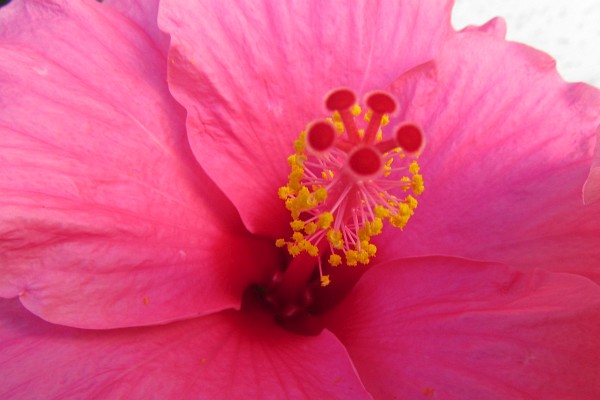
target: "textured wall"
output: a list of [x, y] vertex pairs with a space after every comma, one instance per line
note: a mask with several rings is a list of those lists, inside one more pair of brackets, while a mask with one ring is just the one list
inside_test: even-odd
[[507, 39], [526, 43], [547, 52], [557, 60], [558, 69], [567, 81], [585, 81], [600, 87], [600, 0], [455, 0], [456, 4], [453, 19], [454, 26], [459, 29], [469, 24], [480, 24], [496, 16], [504, 16], [508, 27]]

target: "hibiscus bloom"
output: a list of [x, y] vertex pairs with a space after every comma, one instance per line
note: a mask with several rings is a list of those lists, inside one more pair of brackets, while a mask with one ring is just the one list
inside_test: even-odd
[[[38, 0], [12, 3], [0, 11], [0, 77], [2, 112], [0, 116], [0, 271], [1, 394], [3, 398], [405, 398], [597, 398], [600, 394], [598, 337], [600, 333], [600, 203], [583, 206], [580, 192], [596, 183], [592, 169], [594, 133], [600, 119], [600, 93], [586, 84], [567, 84], [560, 79], [549, 56], [525, 46], [504, 41], [502, 20], [454, 33], [449, 24], [451, 2], [414, 0], [380, 5], [301, 4], [162, 1], [100, 3]], [[331, 284], [322, 288], [316, 275], [300, 282], [289, 275], [292, 257], [275, 246], [275, 239], [290, 236], [290, 216], [276, 192], [287, 182], [294, 141], [310, 120], [326, 117], [320, 104], [327, 91], [342, 86], [352, 88], [361, 97], [372, 90], [387, 89], [399, 103], [395, 121], [412, 121], [420, 125], [428, 143], [419, 160], [426, 187], [413, 218], [402, 232], [387, 227], [374, 241], [379, 251], [368, 265], [330, 267]], [[288, 299], [295, 314], [287, 318], [284, 306], [273, 310], [264, 293], [285, 281], [299, 284], [303, 298]]]

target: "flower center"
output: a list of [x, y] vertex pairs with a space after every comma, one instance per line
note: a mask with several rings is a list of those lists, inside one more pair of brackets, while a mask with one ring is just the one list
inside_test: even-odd
[[[286, 297], [292, 300], [306, 295], [307, 282], [317, 273], [321, 288], [330, 285], [332, 277], [331, 272], [342, 265], [355, 267], [359, 264], [366, 265], [376, 256], [377, 248], [370, 240], [381, 233], [385, 224], [403, 230], [418, 205], [416, 198], [425, 189], [416, 159], [425, 144], [421, 128], [416, 123], [403, 121], [388, 133], [386, 127], [397, 108], [396, 100], [386, 92], [378, 91], [367, 94], [364, 100], [367, 110], [364, 115], [355, 95], [350, 89], [340, 88], [329, 93], [325, 98], [325, 106], [333, 116], [311, 122], [294, 143], [294, 153], [287, 159], [291, 169], [287, 184], [277, 192], [291, 214], [292, 237], [277, 239], [276, 246], [286, 249], [293, 258], [287, 268], [277, 280], [279, 299]], [[384, 130], [390, 138], [384, 140]]]
[[316, 258], [322, 286], [328, 286], [330, 276], [323, 273], [322, 255], [327, 254], [328, 266], [368, 264], [378, 250], [371, 242], [372, 237], [380, 234], [383, 228], [383, 221], [387, 220], [391, 226], [402, 229], [413, 214], [417, 204], [415, 197], [424, 191], [423, 181], [416, 159], [424, 144], [423, 134], [419, 126], [411, 122], [403, 122], [396, 127], [391, 138], [384, 140], [381, 128], [389, 123], [389, 115], [396, 111], [397, 105], [393, 97], [385, 92], [379, 91], [368, 94], [365, 99], [368, 110], [363, 119], [362, 127], [358, 118], [362, 113], [361, 107], [356, 104], [356, 96], [351, 90], [343, 88], [332, 91], [325, 97], [325, 106], [333, 114], [331, 118], [320, 119], [310, 123], [294, 144], [295, 152], [288, 159], [291, 169], [288, 184], [279, 189], [279, 196], [285, 203], [292, 216], [291, 228], [294, 232], [290, 240], [280, 239], [275, 243], [280, 247], [287, 247], [288, 252], [294, 257], [304, 252]]

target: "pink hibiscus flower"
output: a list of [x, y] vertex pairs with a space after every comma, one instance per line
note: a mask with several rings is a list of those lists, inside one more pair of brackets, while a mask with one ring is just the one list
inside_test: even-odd
[[[485, 26], [454, 33], [449, 24], [451, 1], [418, 0], [349, 6], [326, 1], [297, 4], [161, 1], [79, 2], [41, 0], [12, 3], [0, 10], [0, 297], [0, 397], [5, 398], [530, 398], [600, 398], [600, 272], [600, 202], [592, 203], [598, 196], [598, 155], [591, 171], [595, 130], [600, 122], [600, 92], [584, 84], [567, 84], [560, 79], [549, 56], [525, 46], [504, 41], [504, 23], [496, 19]], [[349, 86], [361, 97], [372, 90], [387, 89], [399, 103], [394, 122], [411, 121], [422, 126], [428, 145], [418, 160], [426, 187], [415, 214], [402, 232], [388, 226], [373, 241], [379, 250], [368, 265], [328, 267], [331, 284], [321, 288], [317, 275], [301, 282], [290, 275], [292, 257], [274, 244], [277, 238], [290, 236], [290, 214], [276, 193], [287, 181], [294, 140], [311, 120], [327, 117], [320, 104], [329, 89]], [[286, 281], [302, 287], [302, 298], [287, 299], [296, 312], [286, 319], [285, 307], [273, 310], [264, 292]]]

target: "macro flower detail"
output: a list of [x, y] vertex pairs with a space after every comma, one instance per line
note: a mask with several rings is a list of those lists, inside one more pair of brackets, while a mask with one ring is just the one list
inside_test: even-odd
[[[356, 119], [362, 115], [362, 109], [356, 102], [356, 96], [350, 89], [340, 88], [329, 93], [325, 99], [326, 108], [333, 113], [331, 118], [313, 121], [294, 143], [295, 153], [288, 158], [291, 169], [288, 184], [279, 188], [279, 197], [284, 200], [293, 220], [290, 224], [294, 232], [291, 241], [277, 240], [277, 247], [286, 247], [289, 253], [294, 257], [304, 251], [317, 259], [321, 285], [326, 287], [330, 281], [329, 275], [323, 273], [321, 257], [328, 254], [328, 265], [335, 267], [341, 265], [343, 256], [347, 265], [367, 264], [376, 255], [377, 247], [371, 242], [371, 238], [380, 234], [386, 219], [392, 227], [404, 228], [418, 204], [416, 198], [406, 192], [410, 190], [417, 196], [423, 192], [424, 186], [416, 158], [423, 147], [424, 139], [420, 128], [414, 123], [405, 122], [394, 128], [393, 137], [383, 140], [382, 125], [388, 124], [397, 107], [396, 102], [390, 94], [381, 91], [368, 94], [365, 100], [368, 111], [361, 120], [366, 121], [366, 127], [360, 128]], [[401, 199], [395, 195], [398, 191], [406, 193]]]
[[[480, 399], [600, 399], [600, 270], [600, 202], [595, 202], [599, 157], [592, 151], [600, 118], [600, 91], [586, 84], [563, 82], [548, 54], [505, 39], [502, 19], [456, 32], [450, 24], [451, 0], [328, 2], [136, 0], [31, 0], [15, 1], [0, 9], [0, 302], [0, 398], [366, 399], [413, 398]], [[384, 204], [379, 193], [368, 207], [346, 195], [375, 183], [398, 199]], [[346, 256], [365, 237], [378, 249], [367, 265]], [[409, 195], [419, 202], [404, 230], [394, 227], [393, 212], [402, 217], [412, 205]], [[295, 233], [304, 250], [295, 256]], [[331, 229], [339, 216], [340, 234]]]

